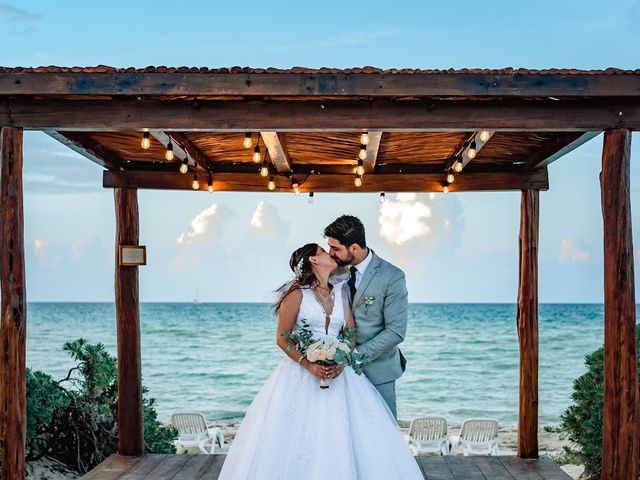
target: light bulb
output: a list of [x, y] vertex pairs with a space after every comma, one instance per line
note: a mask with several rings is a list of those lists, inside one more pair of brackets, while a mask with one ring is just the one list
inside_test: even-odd
[[362, 176], [364, 173], [363, 161], [359, 159], [357, 167], [355, 171], [356, 174]]
[[475, 158], [477, 153], [476, 147], [476, 143], [475, 141], [471, 141], [473, 142], [471, 143], [467, 153], [468, 158], [471, 159]]
[[209, 174], [208, 181], [208, 190], [211, 194], [214, 191], [212, 178], [211, 174]]
[[479, 134], [479, 138], [482, 142], [486, 142], [489, 140], [490, 136], [490, 132], [486, 130], [482, 130]]
[[141, 147], [146, 150], [150, 148], [150, 134], [147, 130], [143, 133], [143, 137], [141, 143]]
[[274, 178], [275, 177], [271, 176], [268, 185], [268, 189], [271, 191], [275, 190], [276, 186], [274, 180]]
[[252, 143], [251, 137], [251, 133], [246, 131], [245, 136], [243, 143], [244, 148], [250, 148]]
[[360, 139], [360, 143], [363, 145], [368, 145], [369, 141], [369, 136], [367, 132], [363, 132], [361, 135]]
[[380, 194], [379, 200], [381, 204], [384, 203], [385, 199], [385, 194], [386, 193], [382, 192]]
[[308, 200], [309, 204], [313, 204], [314, 202], [314, 192], [309, 192], [309, 198]]
[[258, 163], [261, 161], [260, 148], [257, 144], [256, 147], [254, 149], [253, 158], [253, 162]]
[[362, 181], [362, 177], [360, 175], [356, 175], [355, 182], [354, 180], [354, 185], [357, 187], [361, 187], [363, 182]]
[[455, 177], [452, 173], [448, 173], [446, 179], [448, 183], [453, 183], [455, 179]]
[[198, 190], [200, 185], [198, 180], [197, 175], [194, 174], [192, 185], [192, 189], [194, 190]]
[[170, 140], [167, 146], [165, 154], [165, 159], [168, 161], [172, 161], [174, 158], [173, 146], [171, 142]]
[[263, 177], [267, 177], [269, 174], [269, 169], [266, 162], [263, 162], [262, 166], [260, 170], [260, 175]]
[[300, 191], [298, 187], [295, 187], [294, 190], [295, 195], [298, 196], [300, 195]]
[[359, 159], [364, 160], [366, 159], [367, 155], [366, 145], [362, 144], [361, 143], [359, 154]]
[[448, 193], [449, 189], [447, 184], [445, 184], [443, 188], [443, 192], [446, 194]]
[[292, 187], [296, 196], [299, 196], [300, 194], [299, 185], [296, 181], [292, 181]]
[[460, 173], [462, 171], [463, 167], [463, 165], [461, 161], [457, 160], [454, 165], [454, 170], [456, 173]]
[[180, 173], [185, 174], [188, 172], [189, 166], [188, 168], [188, 163], [186, 159], [184, 159], [179, 169]]

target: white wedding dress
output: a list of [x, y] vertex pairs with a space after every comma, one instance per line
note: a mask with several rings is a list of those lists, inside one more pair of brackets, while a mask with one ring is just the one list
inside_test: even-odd
[[[407, 446], [387, 405], [376, 389], [364, 375], [357, 375], [349, 366], [325, 389], [319, 388], [319, 379], [287, 356], [260, 390], [248, 409], [231, 446], [220, 474], [219, 480], [347, 480], [420, 480], [424, 478], [415, 460]], [[296, 326], [305, 318], [317, 338], [327, 335], [335, 338], [345, 323], [345, 301], [342, 294], [336, 295], [328, 330], [325, 334], [325, 316], [320, 304], [310, 290], [304, 289]], [[334, 290], [339, 293], [342, 285], [335, 285]]]

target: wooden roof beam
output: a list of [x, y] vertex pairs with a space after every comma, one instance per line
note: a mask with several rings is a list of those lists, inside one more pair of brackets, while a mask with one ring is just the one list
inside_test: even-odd
[[95, 140], [86, 133], [72, 132], [44, 131], [46, 134], [58, 141], [72, 150], [87, 158], [100, 166], [109, 170], [120, 170], [124, 161], [120, 156], [100, 143]]
[[[442, 174], [385, 174], [373, 173], [366, 177], [360, 188], [354, 187], [352, 174], [343, 175], [333, 174], [311, 175], [305, 178], [298, 178], [301, 192], [443, 192]], [[449, 185], [450, 191], [459, 191], [548, 189], [548, 175], [545, 167], [531, 172], [524, 171], [520, 172], [468, 173], [459, 177], [454, 184]], [[191, 179], [187, 176], [172, 172], [108, 172], [103, 174], [103, 186], [109, 188], [127, 188], [188, 190], [192, 188]], [[267, 185], [263, 178], [253, 173], [240, 174], [236, 173], [219, 173], [213, 175], [214, 191], [248, 191], [267, 192]], [[278, 174], [274, 179], [277, 191], [291, 191], [291, 180]], [[205, 190], [207, 186], [202, 184], [200, 190]]]
[[590, 131], [582, 133], [570, 132], [558, 136], [552, 141], [546, 147], [535, 152], [530, 158], [526, 160], [527, 169], [534, 169], [547, 166], [551, 163], [582, 145], [602, 132], [596, 131]]
[[374, 171], [376, 164], [381, 140], [383, 132], [379, 131], [368, 131], [369, 142], [368, 142], [366, 151], [367, 155], [364, 161], [364, 167], [365, 173], [370, 173]]
[[189, 155], [202, 170], [208, 171], [212, 171], [212, 163], [210, 159], [188, 138], [187, 134], [180, 132], [171, 132], [171, 136], [185, 148]]
[[292, 167], [286, 147], [286, 145], [283, 134], [273, 131], [261, 131], [260, 134], [268, 151], [271, 161], [279, 173], [292, 172]]

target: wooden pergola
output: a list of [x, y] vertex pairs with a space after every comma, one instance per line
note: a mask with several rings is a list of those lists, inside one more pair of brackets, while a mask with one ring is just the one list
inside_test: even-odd
[[[637, 479], [639, 458], [638, 395], [635, 331], [635, 307], [629, 181], [631, 131], [640, 129], [640, 71], [518, 70], [382, 70], [369, 67], [346, 70], [330, 69], [169, 68], [123, 69], [101, 67], [0, 68], [1, 186], [0, 274], [2, 293], [0, 336], [0, 418], [3, 478], [23, 478], [26, 416], [25, 395], [26, 296], [24, 266], [22, 156], [23, 130], [41, 130], [104, 168], [103, 187], [115, 189], [116, 245], [138, 245], [137, 189], [189, 189], [222, 191], [329, 192], [422, 192], [504, 190], [521, 190], [520, 263], [517, 320], [520, 349], [520, 399], [518, 437], [518, 458], [538, 458], [538, 253], [539, 191], [549, 189], [547, 165], [604, 131], [601, 186], [604, 233], [605, 369], [605, 403], [603, 429], [603, 479]], [[115, 293], [118, 342], [119, 421], [119, 453], [125, 457], [143, 455], [143, 434], [138, 283], [138, 268], [115, 263]]]

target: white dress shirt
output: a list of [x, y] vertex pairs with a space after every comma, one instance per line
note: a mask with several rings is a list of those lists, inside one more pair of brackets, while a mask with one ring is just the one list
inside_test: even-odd
[[357, 289], [363, 277], [370, 262], [372, 258], [372, 252], [369, 248], [367, 257], [363, 261], [356, 265], [355, 264], [356, 270], [355, 287]]

